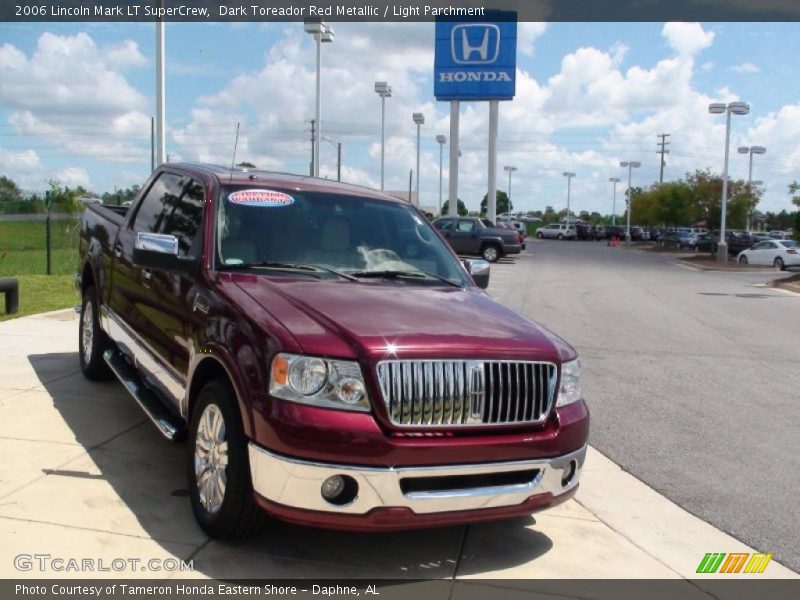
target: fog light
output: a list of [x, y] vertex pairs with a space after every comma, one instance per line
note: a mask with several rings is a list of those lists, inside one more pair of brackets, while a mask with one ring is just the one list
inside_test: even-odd
[[326, 479], [321, 486], [321, 493], [324, 499], [330, 501], [334, 501], [344, 491], [345, 485], [345, 481], [343, 477], [339, 475], [335, 475]]
[[562, 487], [567, 487], [571, 483], [575, 476], [577, 469], [577, 463], [575, 460], [571, 460], [565, 472], [565, 474], [562, 478]]

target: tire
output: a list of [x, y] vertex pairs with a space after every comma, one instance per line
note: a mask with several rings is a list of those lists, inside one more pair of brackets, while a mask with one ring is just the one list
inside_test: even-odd
[[740, 256], [738, 262], [742, 265], [746, 265], [748, 264], [748, 260], [746, 256]]
[[95, 381], [109, 379], [111, 372], [103, 357], [103, 353], [110, 347], [110, 340], [100, 327], [97, 306], [97, 295], [94, 287], [88, 287], [83, 294], [79, 323], [79, 356], [81, 371], [87, 379]]
[[564, 239], [564, 235], [562, 234], [558, 234], [557, 238], [558, 240], [562, 240]]
[[[266, 514], [254, 503], [248, 453], [248, 441], [244, 433], [234, 391], [225, 380], [212, 380], [201, 390], [191, 416], [189, 435], [188, 475], [191, 506], [200, 527], [212, 538], [231, 539], [247, 537], [261, 531], [267, 520]], [[201, 494], [198, 476], [208, 474], [204, 481], [209, 481], [209, 487], [216, 481], [222, 492], [212, 493], [211, 487], [205, 488]], [[203, 445], [197, 443], [199, 439], [203, 439]]]
[[538, 232], [537, 234], [537, 238], [539, 239], [543, 239], [543, 237], [544, 237], [542, 233]]
[[776, 257], [773, 264], [774, 267], [780, 269], [778, 270], [784, 271], [786, 270], [786, 266], [782, 258], [780, 257]]
[[492, 244], [487, 244], [482, 248], [481, 253], [481, 257], [488, 262], [493, 263], [498, 261], [501, 255], [501, 251], [496, 245]]

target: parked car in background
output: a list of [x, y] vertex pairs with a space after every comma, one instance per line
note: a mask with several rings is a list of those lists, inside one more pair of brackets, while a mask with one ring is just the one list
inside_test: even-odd
[[644, 231], [642, 227], [636, 226], [632, 226], [630, 229], [631, 240], [636, 241], [644, 241]]
[[[751, 247], [757, 242], [751, 235], [746, 232], [733, 230], [728, 230], [726, 233], [727, 253], [732, 256], [737, 256], [742, 251]], [[696, 247], [697, 251], [708, 251], [712, 253], [716, 253], [720, 235], [718, 230], [714, 230], [710, 234], [706, 234], [697, 240]]]
[[663, 247], [681, 249], [694, 249], [699, 239], [687, 231], [674, 231], [663, 233], [658, 241], [658, 245]]
[[579, 223], [575, 225], [576, 233], [576, 239], [583, 241], [594, 241], [594, 234], [593, 225], [586, 223]]
[[539, 229], [536, 234], [539, 239], [556, 239], [560, 240], [567, 239], [576, 239], [577, 235], [576, 225], [572, 224], [568, 224], [570, 225], [560, 223], [547, 225]]
[[749, 232], [754, 241], [759, 242], [775, 239], [785, 239], [782, 237], [778, 237], [776, 238], [764, 232]]
[[621, 240], [625, 240], [626, 228], [618, 225], [613, 225], [605, 228], [606, 239], [611, 239], [616, 238]]
[[527, 229], [526, 224], [518, 220], [514, 220], [510, 222], [514, 227], [523, 237], [523, 238], [527, 237]]
[[470, 255], [478, 255], [490, 262], [495, 262], [501, 257], [512, 254], [519, 254], [522, 248], [517, 233], [504, 228], [492, 227], [491, 221], [485, 221], [476, 217], [443, 217], [433, 221], [433, 225], [439, 230], [456, 253]]
[[593, 227], [594, 236], [595, 240], [601, 240], [605, 239], [606, 236], [605, 227], [601, 225], [598, 225]]
[[710, 253], [715, 243], [710, 233], [706, 233], [698, 236], [695, 243], [694, 248], [697, 252], [706, 252]]
[[[498, 228], [503, 228], [509, 230], [513, 232], [517, 235], [518, 241], [524, 251], [526, 249], [525, 236], [514, 226], [514, 222], [510, 221], [505, 221], [503, 222], [498, 222], [497, 225]], [[485, 219], [481, 219], [482, 222], [488, 226], [490, 226], [491, 222]]]
[[742, 264], [765, 265], [771, 265], [778, 269], [783, 270], [791, 266], [800, 266], [800, 249], [797, 242], [793, 240], [767, 240], [757, 243], [752, 247], [743, 251], [738, 254], [738, 262]]

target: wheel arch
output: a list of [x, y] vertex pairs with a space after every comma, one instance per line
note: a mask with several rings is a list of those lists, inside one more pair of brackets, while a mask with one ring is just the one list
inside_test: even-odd
[[247, 437], [252, 438], [252, 427], [251, 414], [245, 402], [241, 387], [233, 373], [224, 360], [215, 354], [209, 353], [202, 357], [193, 368], [188, 383], [186, 397], [186, 407], [185, 418], [189, 421], [200, 393], [204, 386], [211, 381], [218, 379], [227, 381], [234, 393], [244, 432]]

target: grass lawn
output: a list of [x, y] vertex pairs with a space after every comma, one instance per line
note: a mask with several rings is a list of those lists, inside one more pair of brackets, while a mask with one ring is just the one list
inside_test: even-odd
[[77, 293], [74, 286], [74, 280], [72, 275], [19, 275], [15, 277], [19, 280], [19, 313], [12, 315], [5, 315], [4, 295], [0, 294], [0, 321], [23, 316], [71, 307], [79, 303]]
[[46, 227], [44, 222], [23, 221], [19, 222], [0, 222], [0, 278], [18, 278], [20, 287], [19, 314], [5, 315], [4, 296], [0, 293], [0, 321], [23, 316], [70, 307], [79, 302], [74, 288], [73, 277], [77, 265], [78, 221], [74, 220], [51, 222], [51, 276], [46, 276]]

